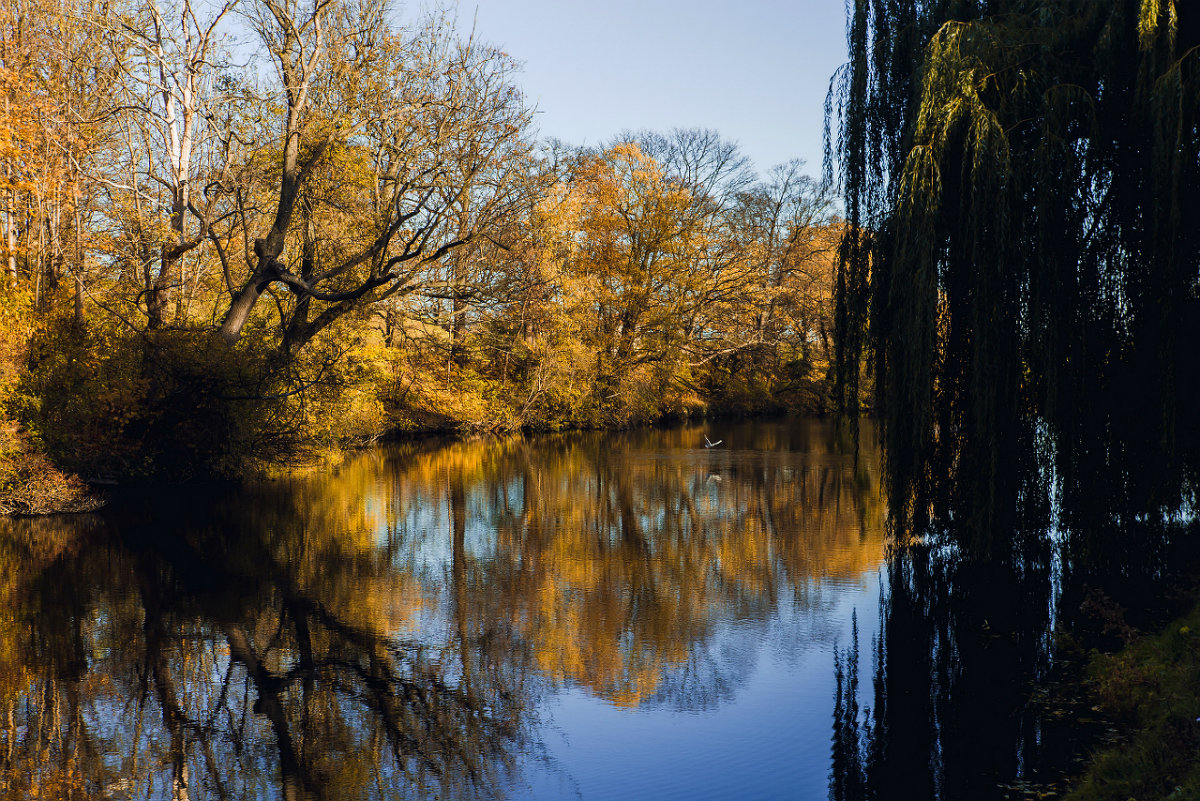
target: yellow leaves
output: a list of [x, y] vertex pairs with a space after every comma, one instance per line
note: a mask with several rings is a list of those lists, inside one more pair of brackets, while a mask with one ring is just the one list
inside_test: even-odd
[[[592, 250], [606, 254], [610, 258], [625, 259], [626, 270], [636, 264], [641, 252], [652, 248], [662, 250], [685, 250], [689, 224], [687, 212], [692, 202], [692, 195], [685, 188], [670, 181], [661, 165], [646, 155], [633, 143], [622, 143], [601, 154], [587, 157], [572, 179], [572, 185], [580, 195], [578, 227], [590, 241], [598, 243]], [[607, 265], [620, 270], [619, 264]]]
[[1178, 18], [1175, 0], [1142, 0], [1137, 19], [1137, 27], [1139, 46], [1142, 50], [1148, 50], [1154, 48], [1155, 40], [1165, 26], [1169, 49], [1173, 49], [1178, 25]]
[[564, 188], [559, 188], [543, 220], [550, 227], [548, 240], [559, 244], [552, 252], [556, 262], [578, 283], [574, 288], [595, 304], [596, 314], [623, 316], [628, 321], [641, 314], [638, 306], [670, 304], [673, 291], [679, 290], [700, 265], [711, 237], [697, 222], [692, 194], [677, 182], [670, 180], [661, 164], [644, 154], [636, 144], [627, 141], [598, 154], [585, 155]]
[[44, 89], [35, 84], [29, 76], [21, 75], [6, 67], [0, 65], [0, 191], [13, 191], [46, 196], [56, 182], [61, 180], [66, 169], [61, 156], [61, 141], [65, 132], [54, 115], [54, 109]]

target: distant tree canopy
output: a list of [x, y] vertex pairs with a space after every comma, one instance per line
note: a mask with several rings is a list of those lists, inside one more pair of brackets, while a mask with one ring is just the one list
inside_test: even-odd
[[994, 525], [998, 513], [1049, 499], [1025, 479], [1062, 490], [1063, 507], [1135, 513], [1178, 509], [1196, 486], [1200, 433], [1190, 394], [1200, 383], [1200, 206], [1200, 12], [1174, 0], [854, 0], [848, 25], [850, 61], [836, 78], [829, 108], [833, 136], [826, 166], [838, 168], [848, 221], [837, 280], [838, 388], [843, 408], [859, 408], [864, 360], [882, 416], [892, 508], [899, 524], [920, 524], [928, 515]]

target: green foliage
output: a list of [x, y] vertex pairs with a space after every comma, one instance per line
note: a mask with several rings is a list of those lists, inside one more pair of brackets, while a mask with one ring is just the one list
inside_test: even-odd
[[1129, 741], [1098, 754], [1084, 777], [1068, 797], [1069, 801], [1177, 801], [1200, 797], [1200, 606], [1188, 616], [1173, 623], [1156, 636], [1143, 639], [1112, 656], [1096, 656], [1093, 661], [1093, 677], [1101, 703], [1123, 729], [1131, 732]]

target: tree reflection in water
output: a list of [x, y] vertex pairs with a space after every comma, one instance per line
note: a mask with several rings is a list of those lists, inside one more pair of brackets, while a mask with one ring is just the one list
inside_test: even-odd
[[698, 429], [616, 436], [587, 435], [383, 449], [349, 461], [332, 477], [128, 504], [99, 518], [13, 522], [0, 535], [4, 618], [0, 622], [0, 798], [489, 798], [521, 784], [521, 768], [540, 757], [538, 708], [556, 687], [576, 687], [619, 707], [712, 708], [733, 695], [752, 665], [730, 622], [765, 628], [781, 604], [822, 605], [821, 581], [859, 582], [882, 558], [882, 508], [872, 453], [855, 465], [823, 424], [730, 428], [742, 447], [705, 451]]
[[[464, 655], [472, 670], [446, 665], [446, 653], [397, 635], [386, 617], [363, 613], [354, 605], [374, 603], [354, 586], [372, 577], [372, 568], [348, 554], [329, 553], [320, 583], [304, 575], [303, 521], [280, 518], [249, 527], [224, 516], [229, 507], [176, 537], [149, 526], [126, 528], [126, 544], [111, 542], [96, 528], [73, 534], [79, 551], [48, 560], [32, 585], [9, 587], [20, 611], [8, 622], [17, 633], [5, 657], [20, 666], [25, 679], [7, 688], [4, 787], [9, 797], [247, 798], [402, 797], [489, 785], [503, 779], [511, 751], [523, 740], [524, 668], [519, 651], [500, 641]], [[14, 532], [8, 543], [36, 543], [47, 537], [45, 524], [35, 532]], [[302, 558], [292, 563], [278, 558], [289, 551]]]
[[868, 652], [873, 663], [871, 706], [860, 715], [857, 706], [859, 647], [857, 643], [840, 655], [835, 715], [833, 797], [837, 801], [864, 799], [1002, 798], [1001, 786], [1033, 776], [1040, 761], [1040, 711], [1032, 702], [1031, 686], [1050, 666], [1052, 598], [1048, 559], [1021, 574], [995, 562], [966, 560], [952, 548], [922, 542], [896, 551], [888, 561], [886, 591], [880, 606], [881, 633]]

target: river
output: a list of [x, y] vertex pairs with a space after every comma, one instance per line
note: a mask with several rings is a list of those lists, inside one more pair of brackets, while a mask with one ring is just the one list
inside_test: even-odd
[[[1041, 718], [1029, 705], [1028, 683], [1049, 663], [1053, 604], [1034, 592], [1026, 609], [991, 612], [982, 592], [950, 614], [937, 612], [962, 586], [937, 587], [936, 556], [888, 559], [877, 451], [865, 444], [857, 458], [827, 421], [791, 420], [638, 431], [383, 446], [354, 456], [332, 472], [238, 488], [159, 491], [119, 501], [101, 515], [8, 521], [0, 531], [0, 749], [3, 798], [216, 799], [689, 799], [955, 798], [968, 789], [1000, 797], [1027, 773], [1039, 747]], [[1001, 604], [1014, 597], [991, 575], [975, 576]], [[1046, 593], [1057, 579], [1049, 559], [1034, 582]]]

